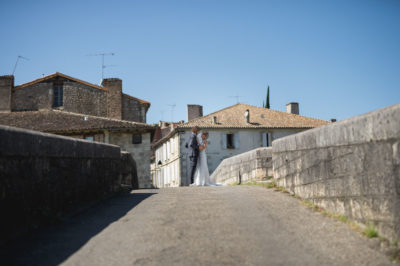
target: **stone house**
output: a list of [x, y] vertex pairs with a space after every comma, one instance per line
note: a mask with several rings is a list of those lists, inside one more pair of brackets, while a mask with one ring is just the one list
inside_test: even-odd
[[14, 76], [0, 76], [0, 124], [72, 137], [118, 145], [131, 154], [135, 161], [138, 179], [131, 182], [134, 187], [145, 188], [151, 187], [150, 164], [150, 153], [151, 137], [154, 133], [155, 127], [145, 123], [147, 110], [150, 106], [149, 102], [122, 93], [122, 81], [118, 79], [104, 79], [102, 87], [79, 80], [60, 73], [56, 73], [37, 80], [14, 87]]
[[202, 117], [202, 107], [198, 105], [188, 105], [188, 122], [176, 126], [169, 134], [152, 145], [155, 156], [152, 172], [153, 185], [156, 187], [185, 186], [189, 185], [190, 179], [189, 174], [188, 151], [185, 147], [185, 143], [189, 139], [192, 127], [197, 126], [209, 132], [209, 144], [207, 150], [208, 167], [211, 174], [224, 159], [257, 148], [270, 146], [274, 140], [309, 129], [328, 124], [329, 122], [299, 115], [298, 103], [291, 103], [287, 105], [287, 112], [282, 112], [244, 104], [237, 104]]
[[14, 76], [0, 76], [0, 111], [6, 112], [23, 111], [36, 111], [46, 109], [48, 110], [53, 109], [96, 116], [146, 123], [146, 115], [150, 106], [150, 102], [133, 97], [122, 92], [122, 80], [115, 78], [104, 79], [101, 87], [58, 72], [14, 87]]

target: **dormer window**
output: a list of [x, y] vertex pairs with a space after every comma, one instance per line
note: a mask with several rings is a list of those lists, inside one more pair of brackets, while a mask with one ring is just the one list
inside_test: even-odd
[[55, 83], [53, 86], [53, 107], [58, 107], [63, 106], [63, 85], [62, 83], [60, 84]]

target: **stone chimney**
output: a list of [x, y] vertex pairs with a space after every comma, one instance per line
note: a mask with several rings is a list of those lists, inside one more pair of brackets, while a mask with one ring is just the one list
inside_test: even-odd
[[187, 105], [187, 116], [188, 122], [199, 117], [202, 117], [203, 115], [203, 107], [200, 105]]
[[117, 78], [106, 78], [108, 79], [103, 79], [102, 84], [102, 86], [108, 90], [107, 97], [107, 113], [109, 118], [117, 119], [121, 120], [122, 118], [122, 80]]
[[0, 76], [0, 112], [11, 112], [11, 103], [12, 89], [14, 86], [14, 76], [10, 75], [5, 75], [7, 76]]
[[295, 102], [291, 102], [286, 105], [286, 109], [287, 113], [295, 114], [299, 114], [299, 103]]

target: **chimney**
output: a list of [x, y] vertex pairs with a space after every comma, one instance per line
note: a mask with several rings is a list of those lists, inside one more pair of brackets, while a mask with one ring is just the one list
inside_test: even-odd
[[295, 102], [291, 102], [286, 105], [286, 109], [287, 113], [295, 114], [299, 114], [299, 103]]
[[187, 114], [188, 122], [199, 117], [202, 117], [203, 115], [203, 107], [200, 105], [187, 105]]
[[250, 123], [250, 113], [249, 109], [247, 109], [244, 114], [246, 121], [246, 123]]
[[12, 75], [7, 75], [5, 76], [0, 76], [0, 112], [11, 112], [11, 105], [12, 89], [14, 86], [14, 76]]
[[102, 84], [103, 87], [107, 89], [107, 113], [109, 118], [117, 119], [121, 120], [122, 118], [122, 80], [117, 78], [106, 78], [108, 79], [103, 79]]
[[333, 123], [337, 121], [337, 119], [333, 118], [329, 120], [331, 121], [329, 122]]

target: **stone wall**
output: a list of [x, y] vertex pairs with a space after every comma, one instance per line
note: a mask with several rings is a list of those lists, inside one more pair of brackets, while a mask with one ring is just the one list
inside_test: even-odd
[[0, 76], [0, 112], [10, 112], [11, 110], [11, 94], [12, 88], [14, 84], [14, 76]]
[[[0, 242], [13, 236], [15, 232], [20, 232], [56, 220], [61, 216], [119, 191], [121, 182], [121, 174], [132, 173], [132, 167], [124, 164], [132, 162], [129, 158], [121, 159], [120, 147], [112, 145], [97, 143], [60, 136], [25, 130], [0, 125], [0, 211], [1, 215], [0, 224]], [[120, 169], [127, 169], [122, 173]]]
[[325, 208], [332, 212], [342, 214], [361, 223], [374, 223], [382, 235], [392, 239], [400, 240], [400, 104], [342, 121], [277, 140], [273, 142], [273, 157], [274, 177], [277, 181], [278, 185], [286, 187], [289, 191], [299, 196]]
[[260, 180], [269, 176], [272, 176], [272, 147], [265, 147], [263, 148], [259, 148], [225, 159], [218, 167], [213, 173], [210, 178], [212, 182], [216, 183], [225, 184], [244, 183], [250, 181], [256, 180]]
[[98, 89], [82, 84], [76, 82], [72, 82], [64, 81], [63, 86], [63, 91], [64, 95], [63, 100], [63, 110], [65, 111], [78, 113], [92, 115], [96, 116], [107, 117], [107, 92], [102, 90]]
[[138, 144], [132, 144], [132, 138], [134, 133], [118, 132], [110, 132], [109, 137], [109, 143], [114, 144], [120, 146], [124, 150], [130, 153], [136, 162], [138, 176], [139, 188], [151, 188], [152, 186], [150, 171], [150, 133], [137, 133], [142, 135], [142, 143]]
[[146, 108], [143, 104], [138, 101], [129, 98], [123, 95], [122, 100], [122, 120], [125, 120], [137, 122], [141, 122], [146, 123]]
[[12, 111], [24, 111], [28, 110], [31, 111], [43, 109], [51, 109], [53, 104], [53, 82], [42, 82], [29, 86], [12, 91]]

